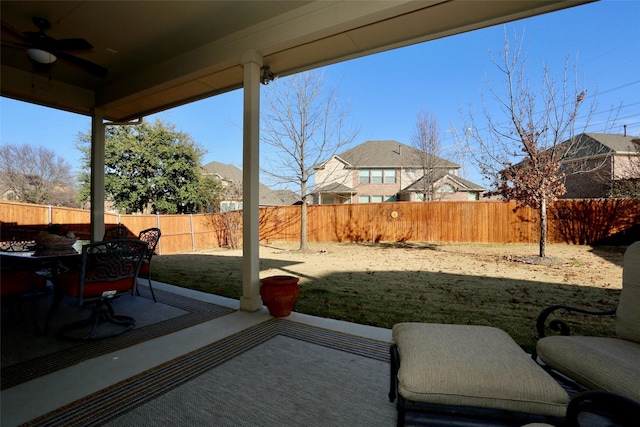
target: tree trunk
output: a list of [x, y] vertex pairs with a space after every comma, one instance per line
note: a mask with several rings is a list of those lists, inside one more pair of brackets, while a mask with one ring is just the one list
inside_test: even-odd
[[546, 198], [542, 198], [540, 206], [540, 232], [539, 255], [541, 257], [546, 257], [547, 230], [547, 202]]
[[300, 192], [302, 204], [301, 203], [300, 230], [300, 246], [299, 250], [303, 252], [307, 252], [309, 250], [307, 236], [307, 195], [305, 175], [303, 171], [303, 179], [300, 183]]
[[309, 250], [307, 236], [307, 207], [306, 198], [303, 198], [301, 206], [300, 230], [300, 246], [299, 250], [303, 252], [307, 252]]

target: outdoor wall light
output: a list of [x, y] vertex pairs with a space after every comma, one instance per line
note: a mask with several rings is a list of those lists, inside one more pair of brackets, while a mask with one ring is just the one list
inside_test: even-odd
[[267, 85], [272, 81], [275, 79], [275, 75], [271, 71], [269, 66], [264, 66], [261, 78], [261, 82], [263, 85]]
[[26, 50], [28, 56], [33, 60], [39, 63], [46, 64], [50, 64], [56, 61], [57, 57], [51, 53], [41, 49], [34, 48], [30, 48]]

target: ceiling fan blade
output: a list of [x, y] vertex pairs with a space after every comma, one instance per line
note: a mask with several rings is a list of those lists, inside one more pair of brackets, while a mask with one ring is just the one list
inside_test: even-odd
[[31, 46], [28, 44], [18, 42], [2, 40], [2, 46], [6, 46], [12, 48], [21, 49], [21, 50], [29, 48]]
[[7, 32], [7, 33], [13, 37], [18, 38], [22, 40], [27, 40], [26, 36], [20, 31], [11, 25], [5, 22], [6, 21], [1, 21], [1, 26], [2, 30]]
[[67, 62], [71, 64], [79, 67], [95, 75], [100, 77], [104, 77], [108, 74], [108, 70], [104, 67], [79, 57], [69, 54], [65, 52], [55, 52], [55, 54], [58, 58]]
[[54, 40], [54, 50], [59, 51], [87, 50], [94, 48], [87, 40], [80, 38], [70, 38], [68, 39]]

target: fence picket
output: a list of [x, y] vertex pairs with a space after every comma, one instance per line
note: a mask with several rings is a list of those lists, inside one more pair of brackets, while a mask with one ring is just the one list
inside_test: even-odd
[[[504, 244], [509, 243], [537, 243], [539, 234], [537, 211], [527, 207], [519, 209], [515, 202], [486, 201], [444, 201], [440, 202], [397, 202], [373, 204], [317, 205], [308, 206], [308, 242], [470, 242]], [[599, 199], [595, 200], [559, 200], [549, 210], [548, 241], [578, 244], [589, 244], [618, 236], [627, 240], [640, 239], [640, 200], [620, 199]], [[233, 240], [229, 233], [241, 234], [241, 216], [230, 222], [225, 215], [239, 215], [238, 211], [229, 213], [184, 215], [123, 215], [105, 213], [106, 228], [121, 223], [135, 236], [143, 229], [159, 226], [162, 231], [161, 254], [171, 254], [224, 246], [232, 240], [241, 244], [242, 236], [235, 235]], [[11, 225], [45, 226], [49, 223], [67, 224], [81, 239], [89, 239], [90, 212], [86, 210], [0, 201], [0, 224], [4, 227]], [[260, 207], [259, 226], [261, 242], [299, 242], [300, 224], [300, 206]]]

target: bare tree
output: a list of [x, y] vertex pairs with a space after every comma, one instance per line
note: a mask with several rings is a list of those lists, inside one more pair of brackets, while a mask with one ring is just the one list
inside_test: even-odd
[[268, 159], [269, 167], [263, 170], [277, 185], [294, 184], [298, 186], [301, 201], [300, 240], [300, 251], [308, 251], [307, 230], [307, 199], [322, 183], [310, 181], [314, 174], [314, 166], [329, 158], [354, 140], [357, 133], [349, 124], [347, 105], [342, 102], [335, 87], [324, 88], [324, 74], [314, 71], [301, 73], [284, 79], [279, 79], [267, 87], [265, 98], [266, 107], [263, 111], [261, 141], [274, 149], [274, 157]]
[[[568, 160], [577, 158], [588, 149], [585, 144], [587, 138], [579, 137], [575, 130], [579, 111], [585, 102], [586, 90], [579, 88], [575, 77], [570, 76], [570, 60], [566, 59], [562, 77], [558, 80], [551, 76], [548, 67], [544, 64], [540, 88], [532, 88], [525, 74], [526, 58], [516, 37], [512, 48], [505, 34], [504, 52], [499, 59], [490, 58], [505, 78], [504, 93], [500, 93], [488, 82], [489, 90], [501, 113], [497, 118], [485, 103], [484, 108], [485, 123], [480, 127], [471, 113], [465, 120], [465, 136], [469, 149], [482, 172], [490, 180], [492, 188], [489, 194], [499, 196], [539, 210], [540, 234], [539, 257], [546, 257], [547, 227], [547, 206], [565, 193], [564, 178], [569, 173], [583, 173], [596, 170], [604, 164], [605, 158], [596, 164], [578, 164], [574, 162], [570, 168], [565, 165]], [[594, 100], [584, 117], [584, 128], [588, 125], [596, 105]]]
[[423, 110], [418, 113], [416, 120], [416, 126], [413, 134], [411, 137], [411, 144], [418, 152], [416, 162], [421, 168], [421, 173], [422, 177], [419, 181], [418, 185], [422, 193], [423, 201], [429, 201], [436, 200], [439, 193], [435, 185], [437, 180], [441, 178], [445, 162], [443, 158], [446, 154], [440, 138], [440, 129], [436, 117], [426, 110]]
[[26, 144], [20, 145], [9, 144], [0, 146], [0, 182], [3, 188], [13, 191], [18, 201], [37, 204], [52, 204], [66, 206], [73, 206], [77, 204], [70, 164], [51, 150], [44, 147], [36, 147]]

